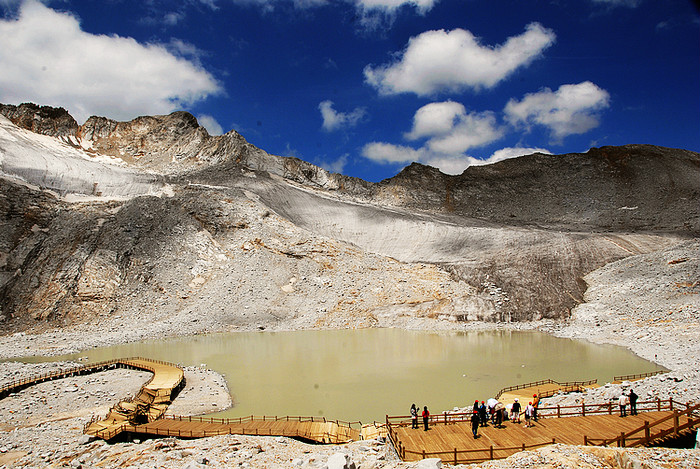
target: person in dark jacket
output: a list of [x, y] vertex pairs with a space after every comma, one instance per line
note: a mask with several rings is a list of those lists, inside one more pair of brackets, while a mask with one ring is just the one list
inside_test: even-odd
[[479, 419], [478, 411], [474, 410], [471, 417], [471, 425], [474, 438], [475, 439], [479, 438], [478, 437]]
[[630, 408], [630, 414], [633, 415], [637, 415], [637, 409], [636, 404], [637, 406], [638, 395], [631, 389], [628, 396], [629, 400]]
[[424, 406], [424, 411], [423, 409], [422, 415], [424, 426], [424, 431], [428, 431], [429, 427], [429, 418], [430, 414], [428, 410], [427, 406]]
[[479, 408], [479, 412], [480, 422], [481, 426], [487, 426], [487, 422], [488, 418], [487, 415], [487, 409], [484, 401], [482, 401], [480, 406]]

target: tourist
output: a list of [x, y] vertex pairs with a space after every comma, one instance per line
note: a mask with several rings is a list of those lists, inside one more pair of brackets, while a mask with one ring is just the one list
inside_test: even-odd
[[490, 398], [487, 402], [488, 409], [490, 414], [491, 422], [493, 425], [495, 422], [495, 407], [498, 402], [495, 398]]
[[494, 408], [496, 416], [495, 419], [495, 426], [500, 428], [502, 426], [503, 416], [505, 410], [505, 406], [499, 401], [495, 406]]
[[533, 394], [533, 405], [534, 411], [532, 417], [535, 422], [538, 419], [537, 412], [539, 404], [539, 398], [537, 394]]
[[477, 400], [475, 400], [473, 405], [472, 412], [475, 412], [475, 410], [478, 414], [479, 406], [479, 401]]
[[473, 410], [471, 418], [471, 425], [474, 438], [475, 439], [479, 438], [478, 437], [479, 417], [477, 410]]
[[417, 408], [414, 402], [411, 407], [410, 412], [412, 423], [412, 429], [418, 429], [418, 421]]
[[637, 408], [636, 406], [638, 398], [638, 395], [631, 389], [629, 393], [630, 415], [637, 415]]
[[531, 421], [534, 415], [535, 411], [535, 409], [532, 402], [529, 402], [525, 409], [525, 427], [530, 427], [534, 426]]
[[424, 406], [424, 411], [423, 409], [422, 415], [424, 426], [424, 431], [428, 431], [429, 427], [429, 418], [430, 414], [428, 410], [427, 406]]
[[622, 392], [620, 397], [619, 397], [620, 417], [626, 417], [626, 406], [628, 402], [628, 399], [624, 392]]
[[515, 398], [514, 403], [512, 404], [510, 417], [513, 422], [516, 423], [520, 423], [520, 412], [521, 406], [518, 398]]
[[481, 426], [487, 426], [487, 419], [488, 421], [487, 414], [487, 409], [484, 401], [481, 401], [481, 404], [479, 408], [479, 414]]

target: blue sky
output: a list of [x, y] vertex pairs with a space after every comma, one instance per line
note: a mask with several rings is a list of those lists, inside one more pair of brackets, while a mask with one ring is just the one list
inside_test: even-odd
[[586, 151], [593, 146], [645, 143], [700, 151], [700, 15], [692, 2], [685, 0], [241, 0], [86, 0], [0, 0], [0, 102], [15, 104], [27, 101], [65, 107], [81, 123], [92, 114], [121, 120], [184, 109], [194, 114], [213, 135], [235, 129], [252, 143], [270, 153], [301, 158], [332, 171], [376, 181], [392, 176], [414, 160], [457, 175], [470, 165], [487, 163], [534, 151], [561, 153]]

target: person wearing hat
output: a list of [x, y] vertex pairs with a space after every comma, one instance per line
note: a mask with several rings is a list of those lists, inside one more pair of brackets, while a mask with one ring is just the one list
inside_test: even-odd
[[518, 398], [515, 398], [513, 405], [512, 403], [510, 419], [515, 423], [520, 423], [520, 414], [521, 406]]
[[539, 398], [537, 394], [533, 394], [533, 400], [532, 405], [534, 410], [533, 412], [532, 419], [537, 422], [538, 418], [537, 415], [537, 411], [539, 403]]

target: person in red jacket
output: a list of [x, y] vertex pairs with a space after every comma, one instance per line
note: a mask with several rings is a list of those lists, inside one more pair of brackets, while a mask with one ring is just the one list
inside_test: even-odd
[[424, 426], [424, 431], [428, 431], [429, 425], [429, 418], [430, 414], [428, 410], [427, 406], [424, 406], [424, 409], [422, 413], [423, 420]]

